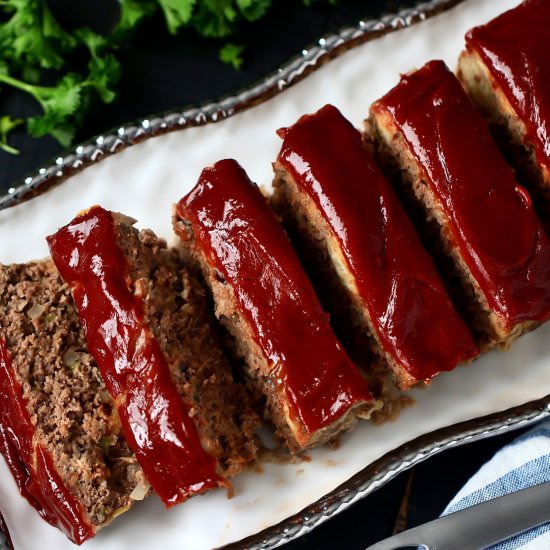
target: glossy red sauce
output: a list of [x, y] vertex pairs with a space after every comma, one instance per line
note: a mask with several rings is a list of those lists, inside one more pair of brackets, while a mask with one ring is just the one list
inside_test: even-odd
[[365, 304], [383, 350], [417, 380], [428, 380], [441, 371], [451, 370], [460, 362], [471, 358], [478, 353], [470, 332], [454, 308], [430, 257], [422, 246], [414, 228], [390, 186], [363, 145], [360, 133], [330, 104], [313, 114], [304, 116], [292, 127], [279, 131], [284, 140], [278, 161], [290, 174], [302, 192], [312, 200], [332, 230], [353, 276], [359, 295]]
[[550, 315], [550, 244], [533, 210], [528, 192], [518, 184], [512, 171], [499, 152], [482, 117], [469, 101], [456, 77], [449, 71], [443, 62], [433, 61], [411, 75], [403, 76], [399, 85], [373, 106], [374, 111], [385, 111], [390, 114], [420, 166], [423, 177], [439, 200], [448, 219], [451, 238], [493, 309], [510, 329], [517, 323], [530, 320], [545, 321]]
[[164, 355], [146, 323], [140, 299], [132, 294], [127, 285], [127, 260], [117, 245], [116, 234], [112, 214], [100, 207], [94, 207], [48, 238], [52, 257], [63, 278], [70, 286], [86, 333], [88, 348], [96, 360], [107, 388], [115, 400], [126, 438], [151, 485], [167, 506], [171, 506], [195, 494], [217, 486], [227, 486], [227, 482], [217, 475], [213, 458], [202, 448], [195, 425], [172, 380]]
[[196, 243], [205, 253], [210, 263], [233, 289], [240, 306], [241, 314], [250, 323], [258, 344], [271, 366], [270, 376], [276, 391], [284, 392], [291, 417], [301, 423], [310, 434], [330, 424], [345, 414], [352, 405], [372, 400], [366, 383], [343, 349], [330, 328], [327, 315], [323, 310], [286, 235], [257, 187], [235, 160], [223, 160], [203, 171], [196, 187], [177, 204], [177, 215], [191, 224]]
[[534, 144], [538, 160], [545, 165], [550, 165], [550, 56], [547, 48], [550, 43], [550, 2], [546, 0], [527, 0], [515, 8], [504, 13], [487, 24], [473, 29], [466, 36], [467, 48], [479, 53], [494, 79], [526, 127], [526, 141]]
[[62, 530], [77, 545], [94, 536], [94, 529], [85, 519], [85, 513], [80, 504], [72, 495], [57, 472], [49, 452], [42, 446], [33, 440], [35, 429], [26, 406], [21, 387], [13, 370], [5, 341], [0, 336], [0, 449], [14, 477], [20, 492], [46, 521]]

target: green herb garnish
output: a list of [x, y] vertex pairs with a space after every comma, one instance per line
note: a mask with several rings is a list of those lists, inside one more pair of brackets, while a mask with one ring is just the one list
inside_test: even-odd
[[[97, 102], [110, 103], [117, 98], [117, 85], [121, 76], [121, 68], [116, 56], [118, 45], [142, 22], [156, 13], [162, 13], [169, 33], [175, 34], [183, 29], [192, 29], [202, 36], [218, 39], [234, 35], [240, 23], [255, 21], [265, 16], [273, 0], [119, 0], [120, 8], [119, 22], [108, 36], [102, 36], [86, 28], [69, 31], [61, 27], [51, 11], [46, 0], [0, 0], [0, 86], [14, 88], [32, 96], [42, 108], [42, 114], [24, 120], [28, 133], [36, 137], [51, 135], [65, 148], [72, 143], [76, 130], [81, 127], [86, 116]], [[219, 59], [239, 71], [243, 63], [244, 46], [227, 42], [219, 51]], [[0, 115], [0, 149], [16, 155], [17, 150], [8, 144], [8, 134], [22, 124], [22, 120]], [[72, 67], [73, 59], [81, 59], [74, 52], [85, 53], [84, 63]], [[303, 0], [305, 5], [310, 5], [316, 0]]]
[[8, 134], [15, 128], [23, 123], [23, 119], [12, 119], [9, 115], [5, 115], [0, 118], [0, 149], [1, 149], [11, 154], [19, 154], [18, 150], [8, 144]]
[[235, 70], [240, 70], [243, 62], [242, 53], [244, 49], [244, 45], [238, 45], [231, 43], [227, 43], [220, 49], [219, 56], [221, 61], [228, 64], [232, 65]]

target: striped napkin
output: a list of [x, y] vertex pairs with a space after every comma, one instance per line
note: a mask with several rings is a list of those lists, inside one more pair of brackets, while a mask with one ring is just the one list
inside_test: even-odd
[[[550, 481], [550, 420], [538, 425], [513, 441], [502, 449], [472, 477], [448, 505], [442, 515], [448, 514], [497, 497], [544, 482]], [[550, 522], [513, 538], [493, 546], [490, 550], [550, 550]]]

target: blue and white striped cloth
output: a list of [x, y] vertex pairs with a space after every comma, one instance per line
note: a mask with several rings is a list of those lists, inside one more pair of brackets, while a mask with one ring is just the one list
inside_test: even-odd
[[[546, 421], [516, 439], [502, 449], [471, 478], [445, 509], [442, 516], [497, 497], [544, 482], [550, 481], [550, 421]], [[550, 550], [550, 523], [549, 523], [491, 547], [491, 550]]]

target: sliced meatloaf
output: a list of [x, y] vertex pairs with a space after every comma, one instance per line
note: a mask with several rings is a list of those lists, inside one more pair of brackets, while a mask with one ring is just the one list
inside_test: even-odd
[[230, 366], [223, 355], [203, 287], [183, 266], [178, 254], [150, 231], [139, 231], [133, 226], [134, 220], [96, 206], [78, 216], [70, 223], [48, 239], [53, 259], [71, 290], [85, 329], [89, 351], [96, 359], [108, 390], [115, 400], [125, 435], [152, 487], [168, 506], [213, 487], [230, 485], [226, 478], [237, 473], [257, 457], [254, 433], [258, 421], [245, 388], [234, 381]]
[[518, 170], [522, 181], [534, 195], [536, 207], [541, 213], [550, 230], [550, 57], [547, 52], [550, 39], [550, 3], [546, 0], [527, 0], [484, 25], [472, 29], [466, 36], [466, 48], [460, 58], [458, 75], [470, 96], [485, 114], [499, 142]]
[[85, 338], [69, 289], [50, 260], [20, 265], [0, 266], [0, 444], [2, 452], [15, 477], [20, 490], [49, 522], [59, 527], [77, 544], [81, 543], [148, 493], [148, 485], [134, 455], [121, 434], [120, 422], [112, 400], [104, 385], [96, 362], [87, 350]]
[[195, 188], [176, 205], [175, 230], [182, 240], [182, 246], [201, 269], [213, 292], [216, 314], [233, 339], [235, 354], [243, 360], [249, 377], [266, 397], [268, 413], [275, 425], [279, 436], [295, 451], [323, 443], [354, 424], [358, 416], [369, 416], [374, 404], [366, 383], [339, 343], [286, 235], [257, 187], [235, 160], [223, 160], [204, 170]]
[[284, 142], [274, 167], [275, 171], [273, 202], [301, 250], [313, 251], [310, 272], [324, 274], [320, 287], [328, 286], [328, 294], [334, 296], [334, 309], [348, 333], [366, 347], [370, 345], [383, 370], [390, 369], [397, 386], [404, 390], [419, 382], [428, 381], [440, 372], [452, 370], [459, 363], [472, 359], [478, 353], [471, 333], [455, 309], [430, 257], [423, 247], [413, 225], [399, 203], [391, 187], [376, 165], [370, 153], [364, 148], [361, 135], [333, 105], [327, 105], [314, 114], [302, 116], [293, 126], [278, 131]]
[[437, 243], [445, 272], [452, 274], [460, 295], [456, 304], [467, 304], [466, 314], [477, 333], [481, 345], [507, 345], [513, 338], [545, 321], [550, 315], [550, 243], [533, 209], [529, 194], [518, 182], [494, 142], [483, 118], [470, 102], [459, 82], [442, 61], [432, 61], [416, 72], [403, 76], [399, 84], [371, 107], [369, 127], [381, 160], [396, 169], [404, 192], [421, 213], [419, 221], [432, 232], [426, 243]]

